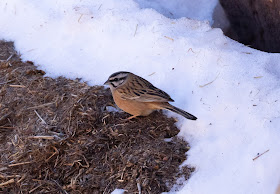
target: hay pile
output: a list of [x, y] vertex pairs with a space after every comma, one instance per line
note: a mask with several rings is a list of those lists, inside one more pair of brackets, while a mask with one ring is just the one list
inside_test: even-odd
[[[186, 158], [185, 152], [189, 149], [188, 144], [182, 140], [175, 137], [179, 131], [174, 124], [174, 119], [165, 117], [162, 113], [156, 112], [150, 116], [128, 121], [124, 120], [130, 115], [122, 112], [109, 112], [106, 107], [114, 105], [109, 89], [98, 86], [91, 87], [79, 80], [69, 80], [62, 77], [55, 79], [44, 77], [44, 72], [36, 69], [32, 62], [22, 62], [15, 53], [12, 43], [0, 42], [0, 150], [1, 154], [0, 169], [0, 192], [9, 193], [88, 193], [110, 193], [116, 188], [124, 188], [130, 193], [139, 192], [140, 188], [143, 193], [159, 193], [165, 191], [169, 191], [179, 177], [189, 178], [193, 168], [184, 167], [180, 172], [179, 166]], [[163, 139], [172, 137], [172, 140], [168, 142]]]

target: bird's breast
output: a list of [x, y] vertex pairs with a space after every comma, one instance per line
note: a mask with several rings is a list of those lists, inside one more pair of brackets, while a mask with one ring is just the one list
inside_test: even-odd
[[154, 110], [158, 109], [153, 104], [153, 102], [141, 102], [136, 100], [124, 99], [120, 96], [122, 95], [117, 91], [114, 91], [113, 96], [115, 102], [118, 107], [124, 111], [132, 115], [142, 116], [146, 116], [153, 112]]

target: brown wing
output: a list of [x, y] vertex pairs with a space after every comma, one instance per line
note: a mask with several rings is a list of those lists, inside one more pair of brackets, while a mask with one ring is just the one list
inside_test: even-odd
[[121, 94], [121, 98], [124, 99], [134, 100], [142, 102], [161, 102], [174, 101], [167, 93], [157, 88], [151, 84], [151, 83], [144, 79], [138, 76], [134, 75], [132, 76], [131, 76], [129, 80], [128, 79], [126, 84], [125, 84], [120, 88], [118, 88], [118, 92]]

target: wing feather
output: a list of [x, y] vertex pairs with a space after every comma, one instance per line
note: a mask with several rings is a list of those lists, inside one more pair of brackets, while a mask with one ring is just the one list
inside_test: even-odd
[[174, 101], [167, 93], [157, 88], [151, 84], [151, 83], [144, 79], [138, 76], [135, 75], [129, 79], [132, 79], [128, 81], [123, 87], [117, 89], [120, 94], [122, 99], [127, 100], [135, 100], [141, 102], [161, 102]]

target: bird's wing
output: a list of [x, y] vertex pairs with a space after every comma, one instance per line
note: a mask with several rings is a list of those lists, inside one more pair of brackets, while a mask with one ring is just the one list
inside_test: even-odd
[[161, 102], [174, 101], [167, 93], [153, 86], [150, 82], [138, 76], [136, 77], [131, 78], [132, 80], [122, 87], [117, 90], [120, 94], [122, 99], [127, 100], [133, 100], [141, 102]]

